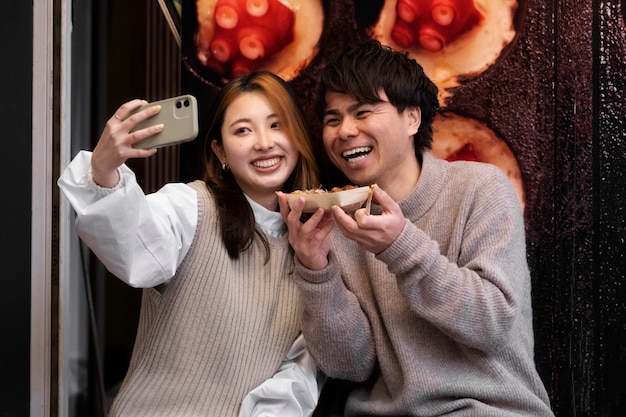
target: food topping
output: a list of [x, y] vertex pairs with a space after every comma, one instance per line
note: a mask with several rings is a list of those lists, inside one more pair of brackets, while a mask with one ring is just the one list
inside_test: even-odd
[[452, 89], [459, 86], [465, 80], [476, 77], [496, 62], [506, 46], [512, 42], [516, 34], [514, 19], [518, 6], [518, 0], [385, 0], [378, 20], [369, 31], [369, 35], [385, 44], [407, 52], [420, 63], [429, 77], [439, 87], [440, 103], [444, 107]]
[[301, 68], [305, 66], [317, 51], [317, 45], [322, 28], [323, 14], [320, 0], [197, 0], [198, 29], [194, 37], [197, 59], [200, 64], [225, 79], [237, 77], [261, 68], [269, 70], [288, 80], [293, 78]]
[[429, 52], [439, 52], [449, 43], [464, 33], [470, 30], [481, 22], [483, 17], [475, 7], [473, 0], [438, 0], [430, 1], [408, 0], [398, 0], [396, 7], [396, 20], [391, 32], [392, 39], [403, 48], [411, 48], [415, 46], [420, 46]]
[[302, 191], [304, 190], [296, 190], [291, 193], [294, 194], [316, 194], [333, 193], [338, 192], [359, 188], [358, 186], [354, 185], [345, 185], [347, 186], [339, 187], [334, 187], [329, 190], [324, 189], [320, 187], [320, 188], [309, 189]]

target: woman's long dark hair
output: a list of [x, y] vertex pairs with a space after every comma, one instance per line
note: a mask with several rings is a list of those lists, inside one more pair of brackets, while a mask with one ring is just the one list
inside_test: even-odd
[[252, 244], [255, 234], [259, 236], [266, 249], [266, 263], [269, 259], [270, 253], [268, 242], [263, 233], [257, 230], [252, 209], [230, 170], [223, 170], [220, 161], [212, 150], [211, 141], [216, 140], [218, 145], [222, 146], [221, 130], [226, 110], [235, 99], [246, 93], [259, 92], [264, 95], [278, 116], [289, 139], [299, 153], [299, 162], [284, 185], [281, 191], [290, 192], [297, 189], [309, 189], [319, 185], [318, 170], [313, 151], [309, 131], [295, 96], [290, 86], [275, 74], [265, 71], [257, 71], [242, 77], [234, 79], [227, 83], [213, 102], [211, 113], [212, 117], [204, 143], [204, 179], [210, 192], [214, 196], [218, 210], [222, 238], [230, 258], [235, 259]]

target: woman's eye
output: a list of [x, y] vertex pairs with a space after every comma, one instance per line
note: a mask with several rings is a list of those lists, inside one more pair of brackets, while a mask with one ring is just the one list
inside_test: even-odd
[[246, 132], [250, 132], [250, 129], [247, 127], [240, 127], [235, 130], [235, 134], [239, 134], [237, 135], [248, 133]]
[[279, 121], [274, 121], [276, 122], [271, 123], [271, 128], [274, 129], [279, 129], [283, 126], [282, 125]]

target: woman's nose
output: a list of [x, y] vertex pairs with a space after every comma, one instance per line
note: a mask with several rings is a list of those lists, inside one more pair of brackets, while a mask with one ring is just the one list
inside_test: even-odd
[[274, 147], [275, 143], [273, 136], [271, 132], [260, 131], [257, 135], [256, 144], [255, 142], [255, 147], [260, 150], [268, 149], [272, 149]]

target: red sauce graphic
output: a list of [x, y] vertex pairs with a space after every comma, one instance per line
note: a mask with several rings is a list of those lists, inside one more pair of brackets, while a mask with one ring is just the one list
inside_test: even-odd
[[294, 37], [294, 12], [278, 0], [218, 0], [215, 4], [213, 15], [213, 32], [210, 40], [205, 39], [199, 40], [199, 44], [206, 46], [198, 51], [199, 59], [208, 67], [222, 74], [234, 77], [246, 74], [263, 66], [266, 59], [276, 54], [292, 41]]
[[448, 44], [481, 23], [483, 17], [475, 7], [473, 0], [398, 0], [396, 7], [396, 20], [391, 32], [392, 39], [403, 48], [410, 48], [417, 46], [431, 52], [439, 52]]

